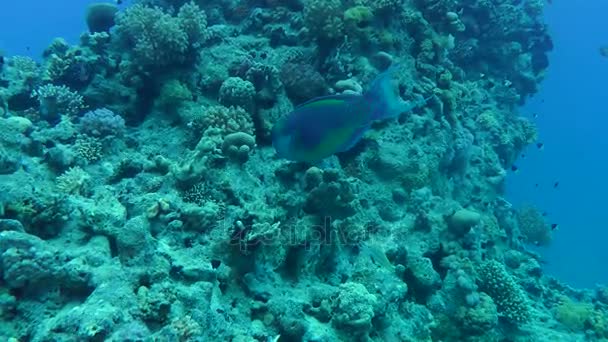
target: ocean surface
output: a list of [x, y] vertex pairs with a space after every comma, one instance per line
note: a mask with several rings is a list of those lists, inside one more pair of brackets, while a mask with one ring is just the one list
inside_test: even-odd
[[[0, 193], [0, 339], [12, 337], [11, 341], [144, 341], [151, 336], [160, 341], [306, 342], [337, 341], [608, 341], [608, 59], [598, 51], [608, 45], [607, 0], [545, 1], [543, 17], [553, 44], [544, 78], [520, 107], [509, 108], [510, 81], [499, 77], [529, 77], [531, 68], [488, 59], [484, 66], [506, 65], [505, 69], [465, 74], [462, 60], [445, 61], [460, 52], [456, 22], [476, 29], [485, 16], [470, 18], [457, 1], [245, 0], [197, 1], [206, 13], [205, 24], [187, 22], [175, 30], [185, 31], [182, 52], [161, 32], [151, 38], [168, 45], [153, 54], [127, 50], [143, 41], [137, 32], [137, 12], [111, 29], [114, 40], [89, 46], [73, 55], [60, 44], [52, 48], [59, 56], [42, 56], [57, 36], [76, 46], [88, 28], [83, 16], [92, 0], [46, 1], [4, 1], [0, 6], [0, 54], [23, 67], [29, 64], [13, 56], [28, 56], [50, 70], [32, 91], [34, 101], [22, 94], [29, 82], [0, 82], [0, 106], [11, 93], [10, 105], [0, 109], [2, 124], [24, 127], [15, 141], [0, 127], [1, 150], [23, 153], [1, 176]], [[387, 102], [387, 78], [401, 71], [383, 66], [400, 61], [398, 68], [413, 68], [399, 77], [401, 96], [419, 104], [407, 115], [385, 115], [393, 120], [353, 127], [372, 131], [348, 148], [334, 142], [333, 127], [322, 127], [324, 120], [283, 122], [295, 105], [329, 92], [363, 95], [374, 104]], [[95, 104], [93, 108], [69, 104], [61, 114], [52, 101], [62, 89], [41, 90], [46, 82], [71, 86], [75, 98]], [[408, 25], [365, 17], [369, 7], [385, 19], [397, 13], [376, 8], [406, 3]], [[313, 153], [298, 151], [290, 130], [303, 130], [321, 141]], [[336, 114], [348, 100], [336, 103], [321, 99], [308, 104], [318, 119]], [[358, 32], [361, 46], [340, 44], [325, 29]], [[530, 128], [509, 113], [515, 113], [537, 124], [538, 138], [528, 142]], [[541, 0], [495, 0], [496, 4], [513, 3], [513, 12]], [[41, 196], [40, 204], [35, 199], [40, 192], [67, 199], [65, 208]], [[521, 214], [529, 205], [536, 207], [546, 224]], [[166, 22], [182, 20], [177, 13], [163, 7]], [[392, 53], [370, 54], [365, 46], [382, 46]], [[342, 148], [330, 149], [319, 162], [309, 155], [324, 154], [327, 141]], [[147, 4], [186, 3], [179, 0], [139, 0]], [[349, 116], [341, 116], [331, 124], [349, 127]], [[309, 14], [336, 16], [333, 22], [313, 19]], [[278, 29], [271, 20], [307, 30]], [[517, 33], [500, 41], [506, 52], [509, 41], [522, 38]], [[336, 248], [331, 239], [337, 231], [345, 244]], [[22, 75], [7, 61], [5, 75]], [[551, 225], [550, 244], [532, 240], [532, 236], [547, 237]], [[458, 102], [463, 115], [453, 115], [448, 108]], [[381, 84], [382, 91], [364, 93], [370, 84]], [[119, 14], [134, 8], [130, 1], [123, 1]], [[40, 289], [40, 282], [55, 282], [51, 290]], [[413, 56], [392, 56], [393, 51], [408, 51]], [[299, 6], [316, 3], [320, 12]], [[411, 35], [405, 43], [392, 36]], [[447, 63], [424, 66], [430, 59]], [[429, 21], [415, 19], [417, 10]], [[518, 158], [511, 155], [526, 143]], [[389, 32], [394, 26], [407, 32]]]

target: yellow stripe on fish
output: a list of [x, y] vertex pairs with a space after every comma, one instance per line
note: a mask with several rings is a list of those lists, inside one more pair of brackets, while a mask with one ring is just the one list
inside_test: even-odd
[[305, 103], [298, 108], [313, 108], [325, 106], [331, 106], [340, 105], [344, 103], [345, 101], [341, 99], [329, 98], [327, 99], [322, 99]]
[[328, 151], [337, 151], [351, 139], [357, 127], [355, 126], [346, 126], [332, 131], [332, 134], [328, 136], [314, 148], [309, 150], [301, 150], [300, 153], [302, 160], [313, 162], [318, 161], [328, 155]]

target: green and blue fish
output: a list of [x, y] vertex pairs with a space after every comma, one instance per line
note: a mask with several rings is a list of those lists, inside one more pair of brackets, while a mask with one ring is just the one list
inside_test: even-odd
[[336, 153], [347, 151], [357, 144], [374, 121], [396, 117], [425, 102], [421, 101], [412, 103], [402, 100], [396, 92], [392, 83], [392, 76], [397, 68], [393, 67], [379, 75], [373, 82], [370, 89], [361, 95], [346, 94], [327, 96], [316, 98], [304, 103], [282, 118], [274, 126], [272, 132], [273, 145], [279, 157], [294, 161], [316, 163]]

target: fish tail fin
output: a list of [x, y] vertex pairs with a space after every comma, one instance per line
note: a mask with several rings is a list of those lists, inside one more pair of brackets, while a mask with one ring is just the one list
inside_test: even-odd
[[393, 83], [393, 77], [399, 68], [399, 65], [394, 65], [384, 72], [378, 75], [364, 96], [374, 105], [373, 109], [372, 120], [379, 120], [397, 117], [401, 114], [410, 111], [415, 108], [426, 104], [432, 95], [426, 98], [422, 98], [412, 101], [406, 101], [401, 98]]

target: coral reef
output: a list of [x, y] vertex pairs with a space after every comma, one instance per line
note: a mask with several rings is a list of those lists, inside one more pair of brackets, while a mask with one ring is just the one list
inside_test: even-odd
[[[552, 41], [542, 20], [542, 1], [368, 0], [234, 0], [228, 1], [140, 0], [116, 9], [109, 5], [97, 13], [89, 12], [89, 29], [74, 46], [59, 38], [50, 43], [39, 63], [27, 57], [7, 56], [0, 72], [0, 339], [10, 341], [465, 341], [597, 341], [608, 339], [608, 289], [599, 286], [595, 291], [574, 290], [543, 274], [540, 257], [528, 246], [548, 244], [552, 232], [535, 207], [514, 208], [503, 199], [508, 171], [524, 148], [538, 137], [533, 123], [518, 115], [516, 107], [539, 89]], [[375, 76], [392, 66], [401, 98], [425, 104], [392, 120], [376, 123], [356, 146], [315, 166], [278, 159], [271, 143], [272, 125], [296, 106], [316, 96], [363, 93]]]

